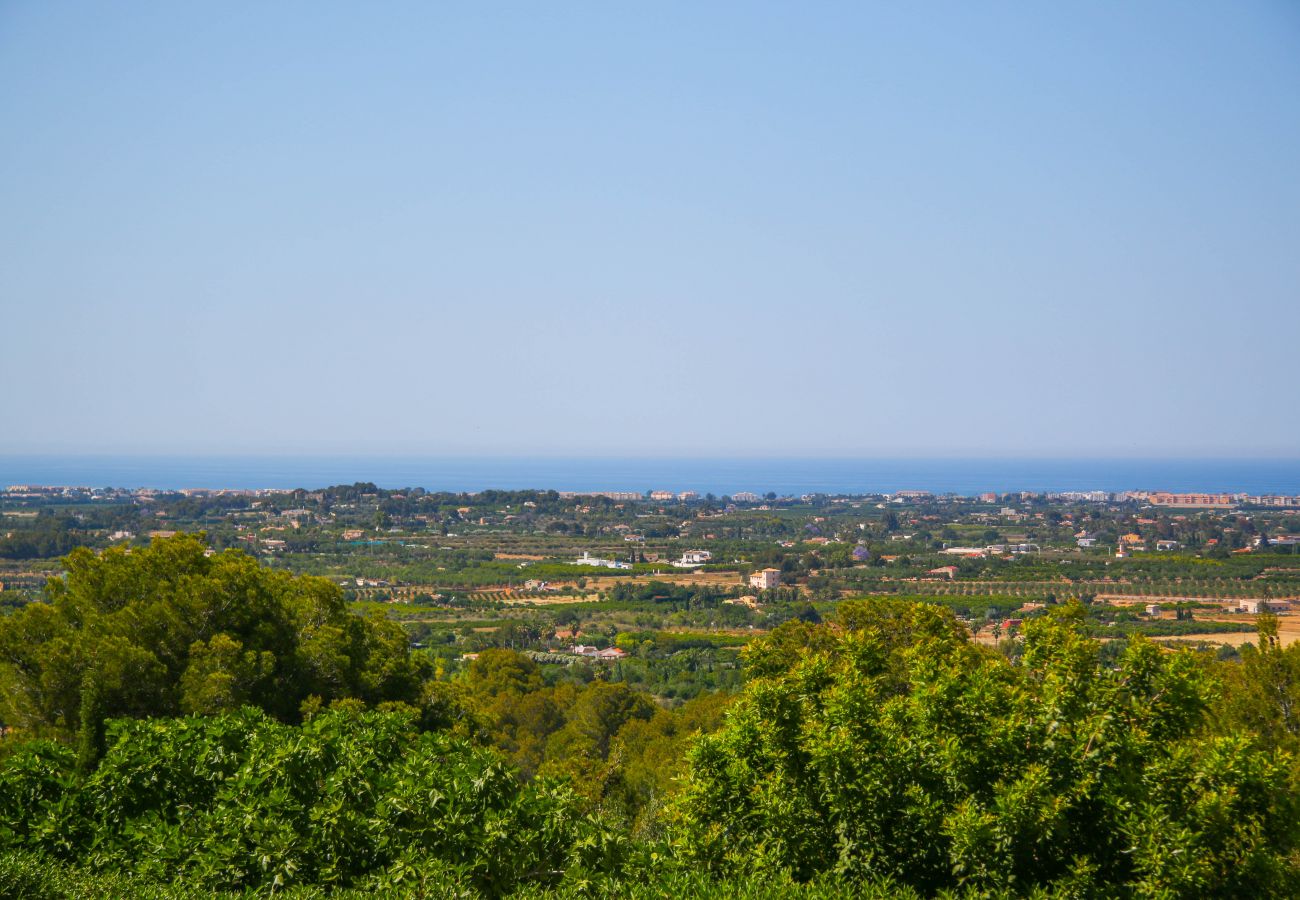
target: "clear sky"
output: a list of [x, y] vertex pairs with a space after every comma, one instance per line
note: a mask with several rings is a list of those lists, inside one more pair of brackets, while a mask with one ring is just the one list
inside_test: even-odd
[[7, 0], [0, 16], [0, 452], [397, 452], [409, 454], [1284, 455], [1300, 455], [1300, 3], [1276, 2], [848, 3], [77, 3]]

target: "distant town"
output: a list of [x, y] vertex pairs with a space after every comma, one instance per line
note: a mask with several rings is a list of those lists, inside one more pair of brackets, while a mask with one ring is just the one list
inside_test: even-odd
[[[865, 596], [919, 597], [950, 607], [980, 641], [1012, 639], [1024, 620], [1071, 598], [1085, 602], [1099, 634], [1140, 633], [1232, 649], [1253, 632], [1253, 617], [1268, 611], [1282, 614], [1289, 640], [1291, 606], [1300, 602], [1300, 496], [1154, 491], [987, 492], [968, 496], [913, 490], [853, 496], [736, 493], [726, 497], [692, 491], [483, 491], [465, 494], [385, 489], [364, 483], [307, 490], [137, 489], [13, 484], [0, 493], [0, 604], [12, 608], [40, 599], [47, 580], [60, 577], [62, 556], [77, 548], [136, 547], [181, 533], [201, 533], [210, 553], [239, 549], [278, 568], [331, 579], [359, 609], [376, 604], [406, 628], [413, 644], [433, 649], [457, 666], [510, 630], [513, 648], [604, 663], [620, 657], [650, 635], [693, 634], [719, 652], [794, 616], [822, 618], [843, 598]], [[526, 641], [510, 629], [528, 621]]]

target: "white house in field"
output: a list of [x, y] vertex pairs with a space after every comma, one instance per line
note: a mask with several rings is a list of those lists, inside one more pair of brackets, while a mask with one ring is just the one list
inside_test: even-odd
[[575, 560], [575, 564], [613, 569], [626, 570], [631, 569], [632, 565], [627, 562], [619, 560], [611, 560], [591, 556], [588, 551], [584, 551], [582, 556]]
[[1282, 611], [1291, 609], [1291, 602], [1283, 600], [1253, 599], [1240, 599], [1238, 603], [1238, 611], [1248, 614], [1258, 614], [1271, 611]]
[[680, 568], [693, 568], [703, 565], [711, 560], [712, 556], [711, 552], [706, 550], [687, 550], [679, 560], [673, 563], [673, 566]]

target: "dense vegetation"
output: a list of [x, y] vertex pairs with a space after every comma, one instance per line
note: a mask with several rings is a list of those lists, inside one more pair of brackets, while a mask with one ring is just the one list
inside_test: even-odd
[[[431, 650], [411, 650], [397, 623], [350, 613], [336, 584], [263, 567], [240, 552], [207, 553], [199, 538], [179, 536], [130, 550], [75, 551], [45, 598], [0, 619], [0, 700], [8, 733], [0, 746], [0, 896], [192, 896], [226, 892], [416, 896], [829, 896], [1288, 897], [1300, 893], [1300, 647], [1280, 648], [1275, 618], [1261, 617], [1259, 641], [1226, 663], [1205, 652], [1165, 650], [1136, 634], [1109, 643], [1096, 639], [1098, 609], [1067, 602], [1029, 619], [999, 649], [974, 643], [949, 604], [883, 599], [824, 604], [751, 639], [728, 671], [745, 677], [734, 693], [695, 692], [685, 704], [658, 700], [615, 671], [508, 648], [522, 625], [459, 665]], [[609, 636], [630, 651], [627, 668], [735, 654], [723, 639], [646, 630]], [[655, 588], [626, 592], [618, 604], [716, 603], [715, 594]]]
[[1248, 732], [1214, 732], [1206, 715], [1216, 689], [1202, 662], [1189, 653], [1170, 654], [1141, 639], [1131, 641], [1116, 667], [1102, 665], [1098, 645], [1083, 634], [1081, 607], [1028, 623], [1018, 666], [970, 642], [951, 618], [932, 606], [879, 603], [841, 607], [840, 628], [791, 626], [752, 650], [755, 679], [731, 712], [723, 730], [699, 742], [680, 807], [682, 848], [703, 866], [724, 871], [785, 870], [802, 879], [825, 873], [908, 884], [923, 892], [962, 887], [1022, 893], [1041, 888], [1091, 896], [1290, 896], [1300, 888], [1294, 856], [1300, 837], [1291, 757], [1273, 754]]
[[34, 732], [76, 730], [111, 716], [147, 716], [221, 712], [253, 704], [286, 721], [295, 720], [306, 698], [356, 697], [369, 702], [417, 699], [422, 681], [400, 627], [379, 617], [361, 618], [349, 613], [338, 588], [327, 581], [268, 570], [238, 551], [210, 555], [200, 536], [181, 535], [137, 549], [112, 548], [99, 555], [81, 548], [66, 558], [67, 576], [47, 583], [47, 602], [29, 604], [0, 623], [0, 716], [6, 724]]
[[444, 733], [420, 732], [412, 715], [341, 710], [322, 713], [300, 726], [283, 725], [251, 709], [217, 716], [150, 721], [116, 720], [108, 732], [109, 750], [95, 771], [83, 779], [74, 778], [75, 754], [57, 744], [32, 743], [11, 757], [0, 776], [0, 831], [7, 845], [99, 870], [130, 872], [145, 881], [178, 882], [199, 889], [275, 888], [295, 884], [389, 887], [436, 877], [499, 895], [542, 872], [601, 864], [620, 846], [617, 837], [581, 813], [570, 791], [538, 782], [522, 787], [497, 755]]

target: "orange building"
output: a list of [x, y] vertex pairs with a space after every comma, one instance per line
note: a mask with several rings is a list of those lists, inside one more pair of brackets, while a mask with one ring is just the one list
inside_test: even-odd
[[1148, 495], [1148, 501], [1154, 505], [1187, 508], [1222, 508], [1231, 507], [1236, 504], [1236, 498], [1229, 494], [1205, 494], [1154, 492]]

